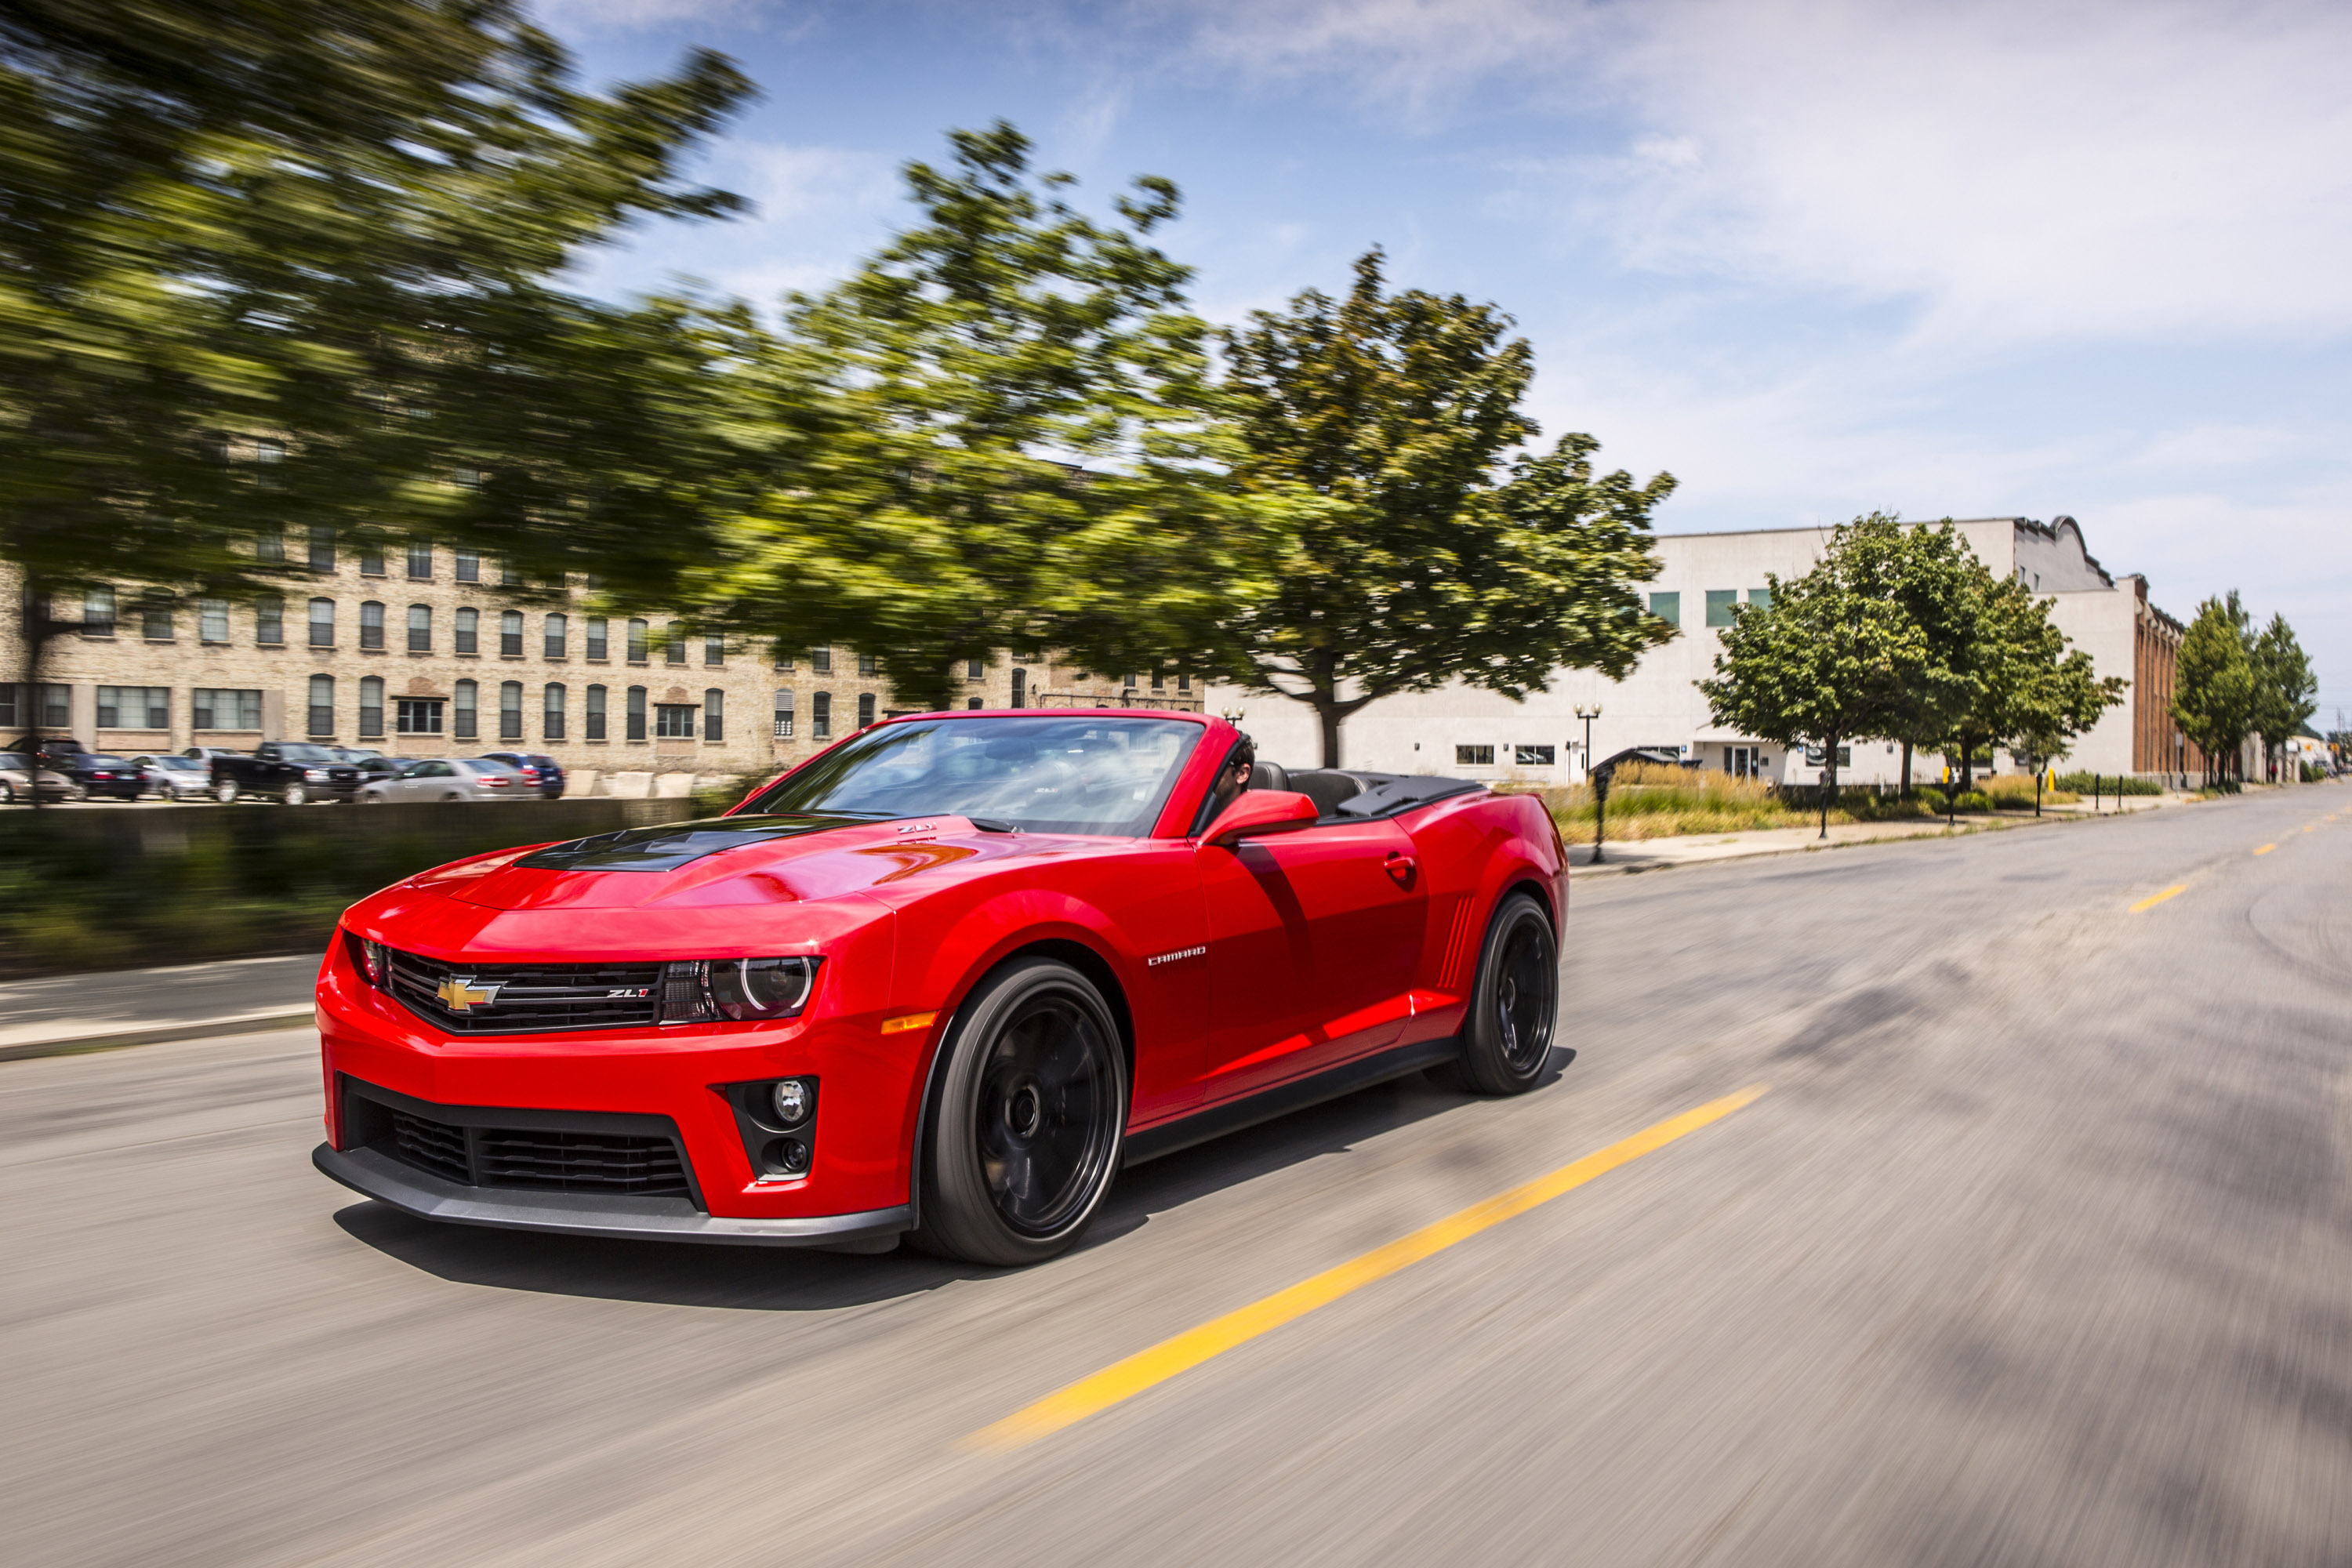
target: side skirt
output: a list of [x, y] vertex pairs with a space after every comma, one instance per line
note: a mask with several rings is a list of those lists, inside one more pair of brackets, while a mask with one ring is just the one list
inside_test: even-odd
[[1449, 1037], [1392, 1048], [1243, 1099], [1220, 1104], [1178, 1120], [1127, 1134], [1121, 1169], [1129, 1168], [1194, 1145], [1363, 1089], [1455, 1059], [1460, 1050], [1459, 1037]]

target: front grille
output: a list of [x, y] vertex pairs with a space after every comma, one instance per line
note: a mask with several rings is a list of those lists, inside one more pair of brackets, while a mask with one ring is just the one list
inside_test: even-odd
[[689, 1196], [691, 1192], [675, 1142], [661, 1136], [584, 1131], [457, 1127], [395, 1109], [392, 1113], [394, 1151], [402, 1161], [436, 1176], [464, 1185], [654, 1196]]
[[[406, 1008], [447, 1033], [465, 1035], [534, 1033], [652, 1026], [659, 1019], [663, 963], [455, 965], [389, 949], [388, 991]], [[443, 989], [452, 980], [465, 983], [451, 994], [467, 996], [489, 992], [489, 999], [455, 1007], [444, 997]]]

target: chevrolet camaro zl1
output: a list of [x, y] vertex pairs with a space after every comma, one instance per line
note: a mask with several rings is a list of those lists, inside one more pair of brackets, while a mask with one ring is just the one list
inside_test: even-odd
[[1542, 1079], [1552, 1046], [1568, 868], [1543, 805], [1462, 780], [1253, 765], [1247, 737], [1214, 716], [1033, 710], [900, 717], [861, 731], [762, 788], [729, 815], [477, 857], [417, 875], [350, 909], [317, 985], [328, 1132], [316, 1165], [357, 1191], [428, 1219], [580, 1234], [886, 1250], [899, 1239], [968, 1261], [1009, 1266], [1053, 1257], [1081, 1234], [1121, 1167], [1354, 1088], [1440, 1066], [1476, 1092], [1521, 1093]]

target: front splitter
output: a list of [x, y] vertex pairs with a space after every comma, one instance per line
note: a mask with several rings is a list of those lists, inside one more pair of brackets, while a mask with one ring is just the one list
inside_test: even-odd
[[857, 1250], [870, 1250], [912, 1226], [910, 1205], [832, 1215], [772, 1219], [711, 1215], [679, 1198], [608, 1198], [584, 1194], [493, 1190], [465, 1186], [429, 1175], [368, 1148], [341, 1152], [323, 1142], [313, 1151], [313, 1164], [330, 1177], [358, 1192], [425, 1219], [473, 1226], [604, 1237], [760, 1246], [832, 1247], [858, 1243]]

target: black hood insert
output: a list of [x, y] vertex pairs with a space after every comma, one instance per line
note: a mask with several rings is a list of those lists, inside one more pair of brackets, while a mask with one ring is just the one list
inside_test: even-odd
[[887, 819], [879, 816], [811, 813], [748, 815], [624, 829], [546, 847], [513, 861], [516, 867], [568, 870], [666, 872], [728, 849]]

